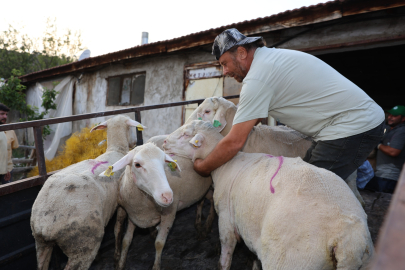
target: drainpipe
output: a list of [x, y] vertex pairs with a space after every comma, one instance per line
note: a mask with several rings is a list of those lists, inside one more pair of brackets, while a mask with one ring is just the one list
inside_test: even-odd
[[148, 44], [148, 32], [142, 32], [142, 36], [141, 45]]

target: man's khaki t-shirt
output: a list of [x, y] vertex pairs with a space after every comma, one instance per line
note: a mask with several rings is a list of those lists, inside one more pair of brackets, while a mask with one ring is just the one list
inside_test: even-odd
[[8, 162], [7, 169], [9, 172], [12, 171], [13, 167], [12, 156], [12, 149], [15, 149], [19, 147], [18, 140], [14, 130], [7, 130], [9, 131], [5, 131], [5, 132], [7, 139], [7, 144], [8, 158]]
[[376, 103], [361, 89], [323, 61], [309, 54], [293, 50], [269, 48], [264, 47], [256, 49], [251, 67], [243, 82], [238, 109], [233, 124], [236, 124], [259, 118], [267, 118], [269, 114], [278, 121], [306, 135], [311, 136], [315, 140], [333, 140], [359, 134], [372, 129], [376, 127], [384, 121], [384, 113], [380, 106]]
[[0, 132], [0, 175], [3, 175], [7, 173], [7, 160], [8, 156], [7, 149], [7, 138], [4, 132]]

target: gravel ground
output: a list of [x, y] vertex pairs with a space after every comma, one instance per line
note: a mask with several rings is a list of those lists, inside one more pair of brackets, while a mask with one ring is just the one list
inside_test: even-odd
[[[220, 251], [220, 246], [218, 230], [218, 218], [214, 220], [212, 231], [207, 238], [202, 240], [197, 238], [197, 234], [194, 227], [195, 211], [196, 207], [193, 206], [178, 213], [175, 222], [167, 240], [162, 256], [162, 270], [178, 270], [182, 269], [195, 270], [200, 270], [217, 269]], [[126, 269], [147, 270], [151, 269], [153, 265], [155, 253], [154, 242], [147, 229], [141, 229], [137, 228], [127, 257]], [[383, 194], [376, 202], [372, 210], [372, 205], [378, 194], [367, 191], [360, 191], [366, 204], [366, 212], [368, 216], [368, 223], [370, 231], [374, 244], [376, 244], [379, 230], [382, 224], [390, 203], [392, 194]], [[242, 243], [237, 245], [233, 256], [231, 270], [251, 269], [255, 255]], [[110, 270], [114, 269], [113, 262], [114, 249], [110, 249], [99, 255], [93, 264], [90, 270]], [[207, 201], [204, 207], [204, 212], [206, 216], [209, 209], [209, 202]]]

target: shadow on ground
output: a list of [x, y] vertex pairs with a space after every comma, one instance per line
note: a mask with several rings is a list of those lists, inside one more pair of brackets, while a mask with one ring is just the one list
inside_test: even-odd
[[[212, 231], [205, 240], [201, 240], [197, 239], [197, 234], [194, 227], [195, 213], [196, 206], [193, 206], [178, 213], [175, 222], [166, 242], [162, 257], [162, 270], [178, 270], [182, 269], [193, 270], [200, 270], [217, 269], [220, 252], [220, 246], [218, 228], [218, 218], [214, 220]], [[152, 269], [155, 255], [154, 241], [149, 234], [149, 230], [137, 228], [128, 254], [126, 266], [126, 270], [147, 270]], [[392, 196], [391, 194], [383, 194], [375, 203], [373, 209], [371, 209], [373, 202], [377, 197], [377, 193], [366, 191], [360, 191], [366, 204], [365, 210], [368, 216], [368, 223], [370, 231], [374, 244], [376, 244], [380, 227], [381, 227]], [[233, 257], [231, 269], [234, 270], [251, 269], [255, 256], [243, 243], [239, 243], [236, 248]], [[91, 270], [114, 270], [113, 257], [114, 250], [112, 248], [99, 255], [92, 265]], [[204, 207], [204, 214], [207, 215], [209, 210], [209, 203], [207, 200]]]

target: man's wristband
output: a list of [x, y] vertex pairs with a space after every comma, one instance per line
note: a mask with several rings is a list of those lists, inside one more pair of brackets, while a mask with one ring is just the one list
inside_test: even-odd
[[379, 149], [382, 144], [380, 144], [382, 143], [378, 144], [377, 149]]

